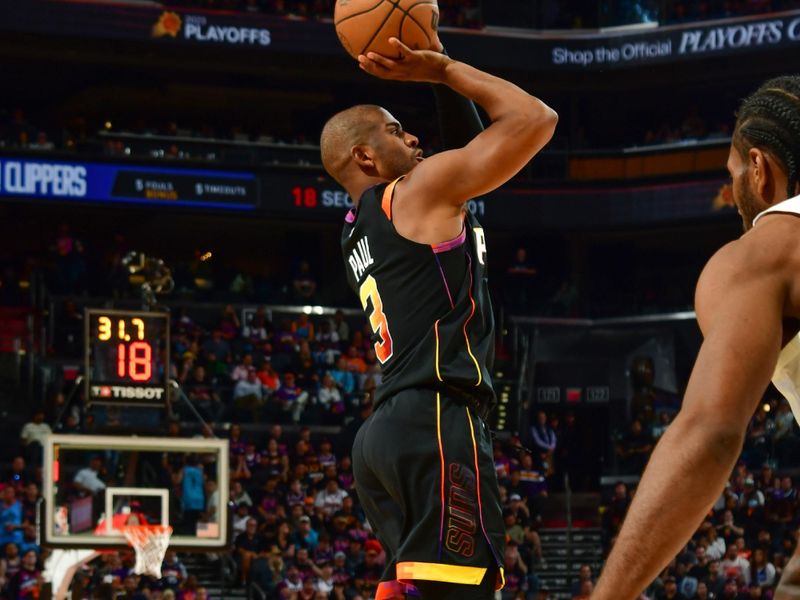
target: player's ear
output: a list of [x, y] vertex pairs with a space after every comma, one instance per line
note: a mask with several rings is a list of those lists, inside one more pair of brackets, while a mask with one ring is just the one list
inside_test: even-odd
[[353, 161], [362, 168], [372, 169], [375, 168], [375, 162], [372, 156], [372, 151], [368, 146], [362, 145], [357, 145], [352, 147], [351, 154]]
[[748, 152], [748, 157], [752, 171], [751, 182], [755, 189], [753, 190], [762, 201], [771, 204], [774, 190], [774, 173], [772, 169], [772, 165], [768, 159], [767, 155], [759, 148], [751, 148]]

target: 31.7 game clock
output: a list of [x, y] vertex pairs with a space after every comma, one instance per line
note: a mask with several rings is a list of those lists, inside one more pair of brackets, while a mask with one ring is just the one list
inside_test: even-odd
[[169, 332], [169, 313], [94, 309], [85, 310], [85, 386], [87, 403], [141, 406], [164, 406], [168, 398]]

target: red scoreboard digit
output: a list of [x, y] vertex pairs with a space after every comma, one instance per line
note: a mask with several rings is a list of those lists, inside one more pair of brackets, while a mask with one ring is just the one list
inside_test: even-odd
[[168, 390], [169, 340], [169, 313], [140, 312], [98, 309], [86, 309], [85, 320], [86, 327], [85, 336], [86, 362], [85, 366], [86, 396], [88, 402], [96, 404], [124, 404], [140, 406], [162, 406], [166, 403]]

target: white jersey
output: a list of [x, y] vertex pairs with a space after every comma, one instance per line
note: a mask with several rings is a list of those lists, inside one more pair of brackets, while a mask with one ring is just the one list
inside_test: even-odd
[[[800, 423], [800, 332], [786, 344], [780, 353], [772, 379], [774, 385], [788, 401], [796, 420]], [[800, 218], [800, 195], [777, 204], [759, 214], [754, 221], [754, 226], [763, 215], [771, 213], [795, 214]]]

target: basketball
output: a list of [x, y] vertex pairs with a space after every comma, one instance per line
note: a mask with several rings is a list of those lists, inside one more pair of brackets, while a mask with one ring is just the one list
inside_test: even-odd
[[396, 37], [412, 49], [429, 49], [436, 38], [439, 18], [439, 10], [436, 0], [337, 0], [335, 8], [334, 19], [337, 34], [346, 51], [354, 58], [371, 51], [389, 57], [398, 57], [397, 50], [387, 42], [392, 37]]

